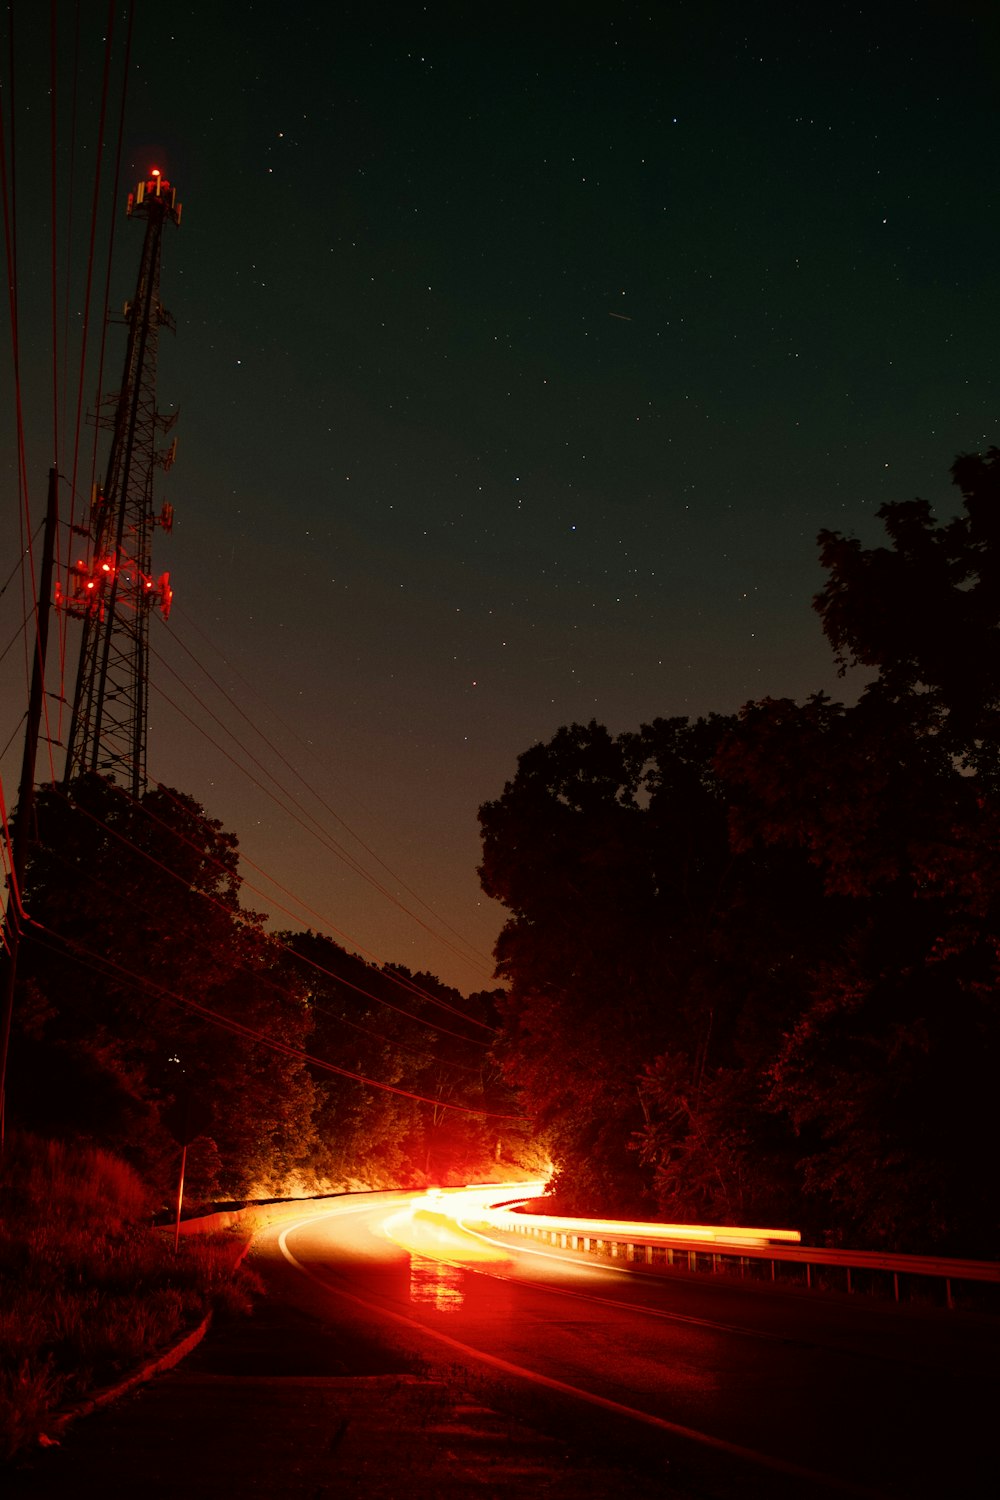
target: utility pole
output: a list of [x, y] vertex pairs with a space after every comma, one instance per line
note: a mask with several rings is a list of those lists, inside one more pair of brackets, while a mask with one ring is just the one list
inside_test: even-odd
[[4, 1147], [6, 1112], [6, 1080], [18, 953], [23, 918], [19, 906], [26, 862], [27, 844], [33, 822], [35, 771], [43, 699], [54, 554], [58, 515], [57, 470], [53, 467], [50, 471], [36, 614], [36, 636], [16, 818], [11, 843], [11, 877], [3, 923], [2, 982], [2, 1011], [0, 1015], [0, 1153]]
[[[129, 331], [121, 386], [113, 400], [112, 438], [104, 485], [95, 489], [88, 524], [74, 529], [88, 541], [86, 556], [71, 564], [66, 591], [55, 581], [55, 604], [84, 622], [67, 746], [64, 782], [91, 771], [119, 779], [136, 798], [145, 790], [148, 695], [148, 635], [150, 610], [157, 606], [167, 616], [172, 598], [168, 573], [152, 578], [152, 533], [157, 525], [169, 531], [174, 513], [168, 504], [153, 514], [153, 479], [156, 468], [169, 469], [175, 456], [176, 439], [164, 450], [156, 449], [158, 435], [169, 431], [177, 417], [162, 419], [156, 409], [156, 359], [160, 327], [174, 327], [159, 298], [162, 232], [166, 222], [180, 224], [181, 212], [174, 189], [155, 167], [128, 197], [128, 215], [146, 222], [135, 294], [123, 311]], [[43, 558], [36, 614], [36, 641], [18, 803], [11, 850], [11, 882], [3, 923], [0, 962], [0, 1150], [4, 1139], [8, 1062], [18, 953], [25, 918], [20, 906], [28, 844], [34, 819], [35, 767], [40, 726], [58, 508], [56, 469], [50, 472]]]
[[152, 534], [157, 525], [169, 531], [174, 514], [169, 504], [154, 514], [153, 481], [156, 468], [168, 469], [174, 461], [176, 438], [163, 451], [156, 448], [158, 436], [169, 431], [177, 416], [164, 420], [156, 410], [156, 364], [159, 328], [175, 326], [159, 300], [161, 246], [164, 224], [180, 224], [181, 210], [175, 191], [155, 167], [128, 198], [128, 217], [145, 219], [146, 227], [135, 293], [123, 310], [129, 331], [122, 381], [110, 420], [112, 440], [104, 484], [94, 491], [88, 524], [78, 529], [89, 541], [88, 556], [72, 563], [66, 595], [57, 594], [57, 604], [84, 621], [64, 772], [65, 783], [88, 771], [116, 778], [137, 798], [145, 790], [148, 698], [148, 638], [150, 610], [157, 606], [166, 618], [172, 597], [168, 574], [152, 577]]

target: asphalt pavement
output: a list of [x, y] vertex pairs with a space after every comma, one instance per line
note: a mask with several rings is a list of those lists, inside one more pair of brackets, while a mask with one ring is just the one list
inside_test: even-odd
[[489, 1408], [462, 1382], [431, 1378], [355, 1320], [341, 1326], [316, 1319], [280, 1298], [280, 1285], [269, 1272], [269, 1290], [249, 1317], [216, 1324], [178, 1365], [62, 1430], [57, 1445], [36, 1448], [4, 1482], [6, 1500], [142, 1496], [144, 1500], [217, 1500], [219, 1493], [252, 1497], [364, 1497], [368, 1500], [443, 1500], [460, 1497], [567, 1496], [587, 1500], [628, 1494], [631, 1500], [688, 1500], [683, 1492], [650, 1475], [625, 1471], [594, 1452], [580, 1451]]

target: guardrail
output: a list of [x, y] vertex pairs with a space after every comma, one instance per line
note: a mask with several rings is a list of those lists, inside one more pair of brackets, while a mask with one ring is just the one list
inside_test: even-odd
[[[519, 1211], [530, 1198], [517, 1198], [487, 1208], [478, 1204], [457, 1218], [469, 1228], [479, 1225], [529, 1238], [581, 1255], [659, 1273], [675, 1271], [729, 1273], [777, 1282], [794, 1280], [809, 1289], [856, 1291], [877, 1289], [877, 1279], [891, 1288], [894, 1301], [902, 1301], [901, 1289], [911, 1292], [920, 1280], [941, 1283], [945, 1306], [955, 1308], [955, 1286], [965, 1283], [1000, 1285], [1000, 1262], [802, 1246], [795, 1231], [727, 1228], [723, 1226], [686, 1226], [575, 1219]], [[251, 1204], [180, 1222], [181, 1235], [238, 1226], [254, 1231], [270, 1223], [324, 1208], [347, 1194], [335, 1193], [328, 1196]], [[404, 1201], [414, 1196], [407, 1190], [372, 1194], [373, 1199], [397, 1196]], [[435, 1195], [446, 1200], [452, 1192]]]
[[[681, 1269], [693, 1272], [737, 1269], [737, 1274], [745, 1275], [748, 1261], [769, 1269], [769, 1280], [779, 1281], [779, 1268], [796, 1268], [797, 1279], [809, 1289], [820, 1280], [815, 1273], [824, 1268], [837, 1268], [843, 1272], [842, 1287], [848, 1294], [858, 1289], [858, 1273], [877, 1273], [891, 1278], [894, 1301], [900, 1301], [901, 1279], [912, 1288], [912, 1277], [943, 1282], [944, 1301], [949, 1310], [955, 1306], [954, 1286], [966, 1282], [1000, 1284], [1000, 1262], [803, 1246], [779, 1240], [740, 1239], [738, 1230], [728, 1237], [725, 1228], [702, 1227], [695, 1233], [676, 1233], [676, 1227], [637, 1223], [613, 1228], [596, 1220], [589, 1229], [585, 1221], [519, 1212], [517, 1206], [511, 1203], [477, 1213], [476, 1222], [586, 1255], [621, 1261], [655, 1271]], [[756, 1231], [758, 1235], [781, 1232]]]
[[[348, 1196], [357, 1199], [369, 1196], [375, 1201], [390, 1200], [396, 1197], [406, 1201], [413, 1197], [413, 1191], [396, 1189], [354, 1191], [346, 1189], [330, 1193], [299, 1198], [249, 1202], [179, 1220], [179, 1232], [181, 1236], [203, 1234], [233, 1228], [242, 1228], [254, 1233], [275, 1223], [296, 1217], [308, 1217], [311, 1211], [323, 1213]], [[173, 1221], [155, 1226], [162, 1230], [174, 1231], [175, 1225]]]

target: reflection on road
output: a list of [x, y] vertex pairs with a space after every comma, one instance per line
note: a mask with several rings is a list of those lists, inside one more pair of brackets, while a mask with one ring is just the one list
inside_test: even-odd
[[463, 1271], [444, 1262], [426, 1259], [414, 1253], [411, 1257], [409, 1294], [411, 1303], [419, 1305], [428, 1305], [440, 1312], [458, 1312], [465, 1303]]
[[[995, 1428], [995, 1349], [987, 1330], [958, 1319], [909, 1315], [855, 1299], [810, 1297], [721, 1277], [700, 1277], [576, 1258], [560, 1244], [506, 1242], [488, 1205], [526, 1196], [522, 1184], [502, 1188], [436, 1192], [341, 1204], [289, 1225], [276, 1236], [279, 1252], [324, 1297], [331, 1294], [428, 1361], [474, 1369], [478, 1378], [517, 1383], [533, 1403], [568, 1403], [600, 1421], [628, 1424], [628, 1441], [657, 1445], [651, 1450], [695, 1467], [736, 1464], [740, 1476], [730, 1493], [775, 1496], [985, 1494], [975, 1483]], [[715, 1226], [692, 1227], [716, 1236]]]
[[[410, 1301], [443, 1312], [458, 1312], [465, 1303], [463, 1267], [510, 1266], [510, 1257], [500, 1249], [474, 1237], [456, 1225], [457, 1207], [453, 1200], [447, 1203], [450, 1211], [446, 1216], [440, 1195], [434, 1193], [414, 1199], [410, 1205], [388, 1217], [381, 1225], [381, 1234], [410, 1255]], [[465, 1208], [482, 1203], [482, 1194], [458, 1194]]]

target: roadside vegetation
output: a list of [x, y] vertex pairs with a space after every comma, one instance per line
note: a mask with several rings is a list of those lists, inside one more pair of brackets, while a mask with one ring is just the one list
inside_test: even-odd
[[171, 1202], [183, 1142], [189, 1205], [361, 1187], [442, 1186], [546, 1172], [549, 1160], [561, 1212], [799, 1228], [813, 1243], [985, 1258], [995, 1256], [1000, 1222], [1000, 1177], [983, 1171], [982, 1142], [993, 1139], [1000, 1011], [1000, 448], [952, 464], [962, 512], [941, 523], [922, 499], [883, 504], [884, 546], [824, 530], [818, 540], [826, 582], [813, 602], [841, 673], [855, 672], [852, 700], [765, 698], [697, 719], [657, 717], [629, 732], [573, 723], [524, 751], [501, 795], [481, 807], [483, 891], [508, 912], [495, 949], [500, 987], [464, 996], [428, 973], [367, 961], [319, 931], [270, 932], [262, 915], [243, 908], [238, 841], [186, 794], [158, 784], [137, 799], [95, 772], [38, 789], [17, 907], [23, 912], [8, 1069], [8, 1119], [42, 1137], [92, 1142], [86, 1166], [14, 1166], [0, 1274], [20, 1290], [15, 1310], [0, 1323], [9, 1390], [42, 1408], [105, 1375], [194, 1318], [209, 1296], [212, 1268], [152, 1248], [148, 1211]]
[[175, 1256], [172, 1234], [152, 1228], [150, 1193], [134, 1168], [104, 1149], [18, 1135], [8, 1138], [0, 1168], [0, 1462], [7, 1462], [50, 1430], [57, 1409], [118, 1379], [196, 1327], [210, 1310], [248, 1310], [255, 1279], [248, 1270], [233, 1267], [237, 1254], [231, 1234], [183, 1238]]
[[8, 1077], [8, 1120], [45, 1138], [86, 1139], [125, 1158], [166, 1204], [174, 1196], [180, 1147], [188, 1143], [185, 1200], [210, 1203], [325, 1189], [353, 1182], [374, 1186], [462, 1182], [533, 1150], [530, 1132], [490, 1050], [499, 1023], [494, 991], [464, 996], [430, 974], [367, 961], [319, 932], [268, 932], [263, 917], [242, 907], [238, 843], [190, 797], [159, 785], [135, 799], [107, 778], [88, 772], [67, 785], [45, 785], [36, 794], [20, 901], [27, 916], [19, 943]]
[[939, 523], [925, 500], [889, 502], [878, 511], [887, 543], [873, 548], [831, 530], [819, 534], [820, 560], [828, 579], [813, 602], [841, 673], [856, 669], [852, 702], [764, 697], [733, 713], [654, 719], [629, 732], [577, 722], [525, 750], [501, 796], [481, 807], [483, 890], [509, 913], [497, 944], [499, 1033], [492, 1052], [556, 1164], [554, 1189], [561, 1212], [798, 1228], [815, 1243], [995, 1259], [1000, 1231], [1000, 1176], [986, 1166], [985, 1143], [994, 1138], [1000, 1016], [1000, 448], [953, 464], [962, 513]]

